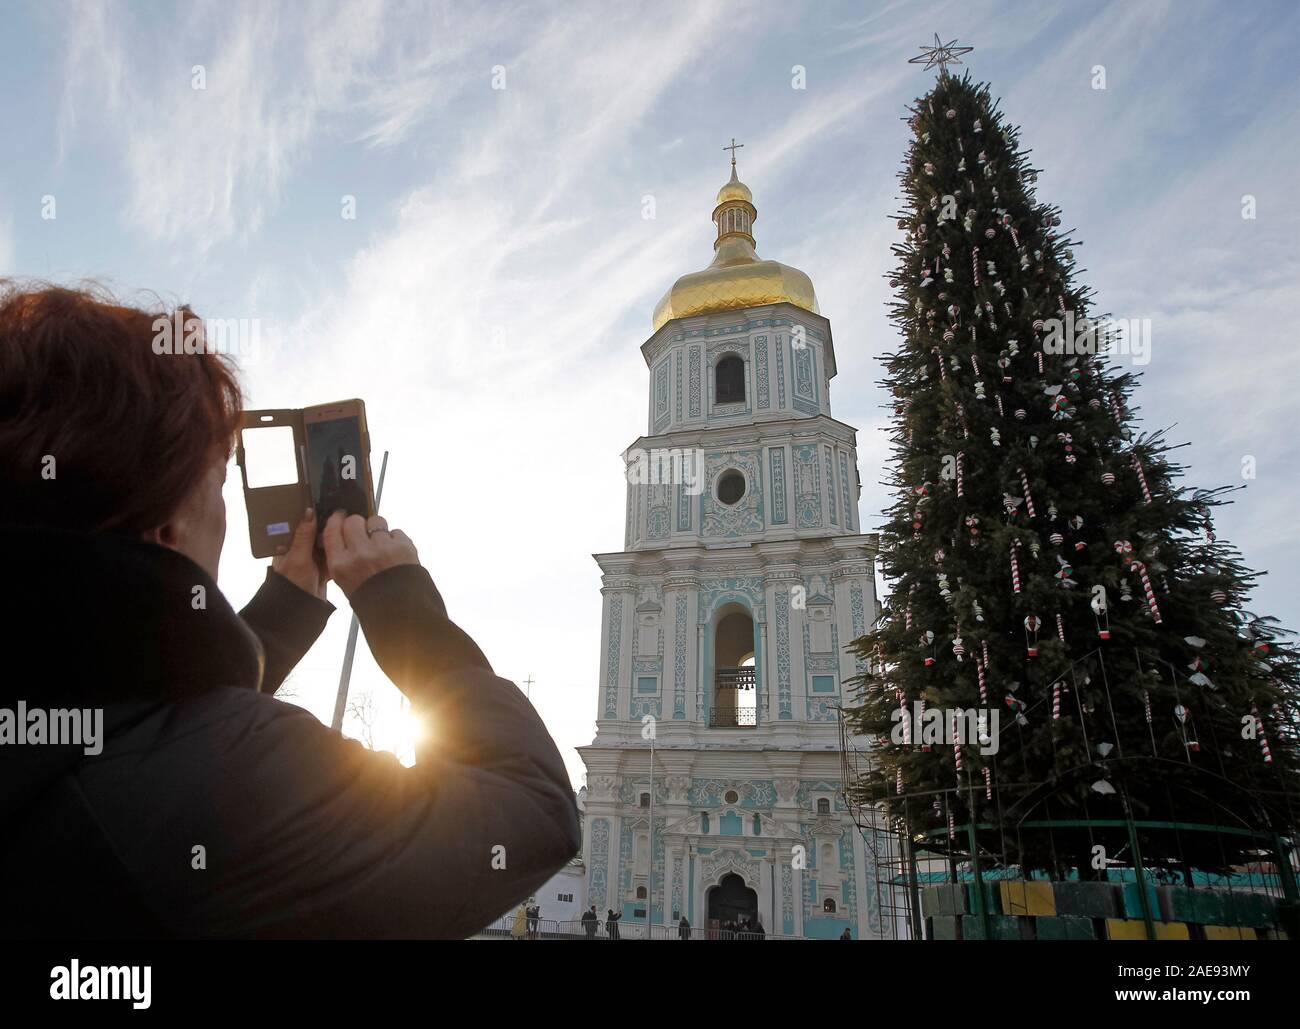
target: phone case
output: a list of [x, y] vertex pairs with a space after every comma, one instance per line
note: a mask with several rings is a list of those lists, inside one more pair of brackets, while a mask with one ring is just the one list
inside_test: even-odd
[[[294, 530], [311, 502], [305, 465], [306, 438], [302, 409], [281, 409], [276, 410], [246, 411], [242, 415], [236, 450], [237, 462], [240, 468], [248, 517], [250, 541], [253, 556], [259, 558], [276, 556], [290, 542]], [[242, 434], [245, 429], [287, 426], [293, 431], [298, 479], [296, 483], [253, 488], [249, 487]]]
[[[367, 518], [376, 514], [374, 491], [374, 482], [370, 461], [371, 450], [364, 401], [355, 399], [311, 406], [303, 409], [304, 439], [306, 435], [306, 424], [312, 420], [310, 416], [317, 413], [334, 414], [338, 409], [355, 405], [363, 453], [361, 457], [363, 468]], [[310, 502], [310, 486], [303, 467], [304, 480]], [[352, 417], [354, 412], [344, 412], [342, 417]], [[302, 454], [306, 453], [304, 448]]]
[[[255, 558], [273, 557], [286, 548], [304, 512], [313, 503], [307, 469], [307, 423], [309, 413], [333, 413], [340, 408], [355, 406], [356, 411], [340, 412], [341, 417], [357, 417], [361, 440], [365, 495], [368, 517], [376, 513], [373, 481], [370, 463], [370, 443], [364, 401], [353, 399], [299, 409], [245, 411], [242, 415], [236, 449], [236, 458], [240, 469], [248, 517], [251, 550]], [[244, 429], [273, 427], [288, 426], [293, 432], [298, 482], [255, 488], [249, 487], [243, 438]], [[323, 528], [323, 519], [317, 529]]]

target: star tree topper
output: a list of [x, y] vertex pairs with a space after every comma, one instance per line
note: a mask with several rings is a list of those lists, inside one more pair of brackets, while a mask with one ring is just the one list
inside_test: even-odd
[[946, 74], [946, 65], [950, 63], [955, 64], [963, 64], [959, 56], [973, 51], [974, 47], [954, 47], [955, 39], [946, 44], [941, 43], [940, 39], [936, 32], [933, 47], [921, 46], [922, 54], [909, 60], [908, 63], [919, 64], [924, 64], [926, 71], [938, 64], [941, 74]]

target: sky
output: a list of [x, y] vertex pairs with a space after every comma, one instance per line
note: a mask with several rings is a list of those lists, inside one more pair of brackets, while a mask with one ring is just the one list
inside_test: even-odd
[[[250, 407], [288, 407], [363, 397], [376, 463], [390, 451], [382, 511], [414, 539], [455, 620], [477, 640], [499, 674], [524, 685], [582, 785], [578, 747], [592, 740], [597, 705], [601, 604], [595, 553], [622, 549], [624, 489], [620, 453], [646, 429], [647, 370], [640, 353], [655, 302], [677, 277], [711, 260], [713, 196], [730, 173], [724, 143], [739, 140], [739, 173], [755, 194], [758, 252], [807, 271], [836, 338], [835, 417], [858, 428], [862, 525], [870, 532], [886, 503], [880, 357], [897, 342], [885, 308], [907, 105], [929, 88], [935, 73], [907, 63], [936, 34], [975, 47], [964, 65], [991, 89], [1041, 169], [1038, 198], [1057, 204], [1079, 240], [1080, 278], [1114, 317], [1150, 319], [1150, 357], [1137, 398], [1144, 429], [1168, 428], [1194, 485], [1245, 484], [1215, 526], [1264, 577], [1252, 608], [1300, 627], [1300, 479], [1294, 443], [1300, 306], [1300, 69], [1300, 4], [1288, 2], [878, 2], [496, 3], [2, 3], [0, 105], [0, 275], [103, 282], [128, 300], [187, 301], [202, 317], [256, 320], [257, 338], [241, 364]], [[338, 613], [289, 681], [290, 699], [329, 720], [348, 628], [346, 600], [331, 586]], [[410, 750], [398, 694], [360, 647], [352, 691], [375, 716], [346, 730], [402, 754]], [[219, 583], [238, 608], [259, 586], [265, 564], [251, 558], [237, 468], [226, 486], [229, 529]]]

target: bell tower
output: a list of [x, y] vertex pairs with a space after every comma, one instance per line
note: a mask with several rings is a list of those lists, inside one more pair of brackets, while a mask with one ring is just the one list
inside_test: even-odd
[[714, 258], [706, 269], [680, 276], [654, 309], [652, 334], [640, 347], [648, 369], [646, 434], [628, 447], [624, 552], [594, 555], [603, 572], [603, 612], [595, 740], [580, 750], [588, 769], [585, 852], [588, 904], [623, 912], [622, 935], [674, 929], [683, 915], [700, 931], [752, 898], [753, 915], [770, 935], [837, 939], [846, 927], [855, 938], [879, 932], [879, 916], [866, 892], [866, 851], [840, 794], [838, 709], [858, 665], [845, 648], [877, 617], [874, 580], [875, 537], [859, 533], [856, 431], [831, 416], [830, 383], [837, 371], [830, 322], [820, 313], [812, 281], [803, 271], [757, 255], [753, 229], [758, 214], [750, 190], [738, 177], [733, 139], [731, 176], [716, 196]]

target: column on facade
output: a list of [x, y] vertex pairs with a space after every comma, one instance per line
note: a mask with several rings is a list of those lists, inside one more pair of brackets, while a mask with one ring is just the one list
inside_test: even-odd
[[690, 920], [693, 926], [701, 928], [707, 928], [707, 906], [703, 887], [702, 866], [703, 862], [696, 846], [691, 843], [689, 853], [691, 868], [691, 889], [693, 896], [693, 902]]
[[[780, 724], [799, 718], [793, 703], [795, 681], [794, 653], [802, 650], [801, 640], [802, 624], [795, 618], [801, 605], [792, 589], [802, 585], [798, 562], [801, 544], [797, 540], [765, 544], [764, 583], [768, 616], [769, 636], [767, 681], [770, 686], [770, 721]], [[781, 668], [783, 653], [787, 664], [788, 715], [782, 720], [782, 699]]]
[[[695, 678], [693, 674], [697, 637], [694, 625], [696, 614], [698, 583], [693, 575], [678, 573], [672, 570], [670, 560], [670, 570], [664, 585], [664, 598], [661, 618], [664, 629], [663, 680], [663, 718], [670, 722], [685, 722], [691, 719], [694, 706]], [[681, 704], [680, 713], [677, 704], [678, 648], [681, 652]], [[679, 606], [684, 616], [679, 620]]]
[[794, 934], [801, 938], [804, 934], [804, 912], [805, 906], [803, 896], [803, 877], [805, 873], [804, 869], [796, 865], [793, 869], [792, 899], [794, 912]]
[[[692, 720], [696, 722], [704, 722], [706, 715], [705, 709], [709, 706], [708, 691], [709, 687], [705, 680], [704, 656], [705, 650], [705, 634], [708, 628], [704, 624], [697, 624], [695, 633], [696, 639], [694, 674], [696, 686], [695, 695], [692, 699]], [[698, 610], [696, 619], [698, 623]]]
[[[805, 721], [807, 717], [807, 702], [808, 684], [803, 636], [807, 615], [805, 603], [797, 606], [791, 605], [790, 620], [791, 709], [793, 720], [797, 722]], [[801, 571], [794, 583], [803, 586], [806, 601], [808, 584]]]
[[761, 887], [758, 892], [759, 902], [758, 906], [760, 919], [767, 933], [780, 933], [776, 920], [779, 915], [779, 885], [776, 881], [776, 875], [779, 869], [772, 852], [768, 852], [759, 863]]
[[622, 573], [621, 560], [614, 571], [605, 573], [602, 581], [603, 609], [599, 677], [600, 685], [597, 721], [625, 720], [629, 717], [632, 664], [636, 648], [635, 629], [635, 581], [628, 575]]

